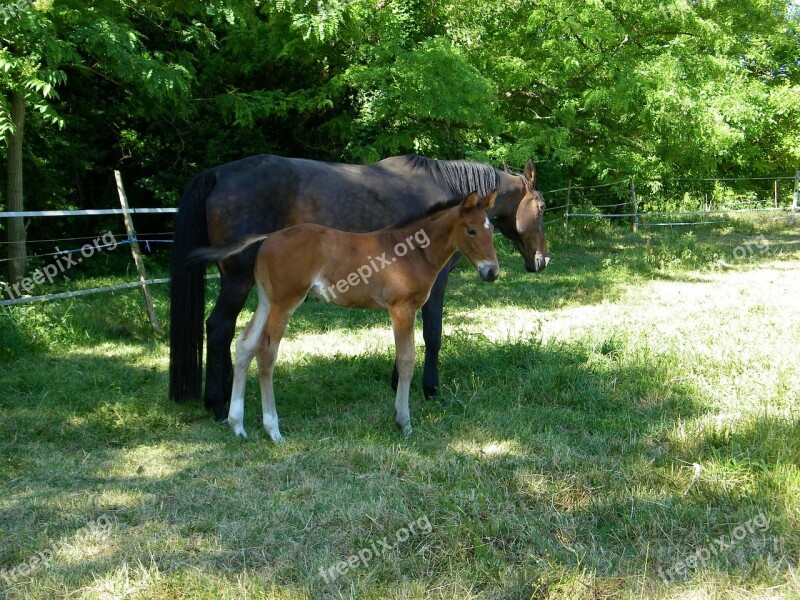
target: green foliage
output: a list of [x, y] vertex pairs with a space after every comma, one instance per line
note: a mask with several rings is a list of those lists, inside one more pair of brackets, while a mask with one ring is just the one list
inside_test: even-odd
[[[417, 152], [440, 158], [473, 158], [519, 168], [529, 156], [540, 162], [540, 181], [562, 188], [568, 179], [585, 184], [627, 179], [790, 174], [800, 163], [800, 16], [789, 0], [631, 0], [580, 2], [545, 0], [539, 2], [483, 0], [430, 2], [421, 0], [358, 0], [192, 3], [181, 0], [155, 4], [56, 0], [20, 4], [19, 14], [3, 19], [0, 45], [0, 137], [9, 136], [8, 93], [24, 89], [29, 101], [25, 172], [30, 208], [109, 206], [116, 203], [108, 172], [122, 166], [133, 205], [174, 205], [188, 177], [204, 168], [260, 152], [363, 163], [396, 153]], [[54, 226], [34, 222], [34, 229]]]
[[365, 162], [374, 161], [386, 155], [414, 152], [434, 156], [453, 155], [475, 146], [501, 132], [502, 121], [496, 114], [496, 93], [491, 82], [468, 62], [466, 55], [445, 38], [436, 37], [428, 39], [412, 50], [402, 52], [388, 65], [351, 67], [342, 77], [343, 82], [358, 90], [360, 113], [355, 122], [356, 141], [349, 143], [346, 151], [353, 159]]

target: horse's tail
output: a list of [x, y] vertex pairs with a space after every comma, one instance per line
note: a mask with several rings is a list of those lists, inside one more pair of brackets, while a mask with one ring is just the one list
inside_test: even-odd
[[216, 175], [210, 170], [194, 177], [185, 188], [176, 218], [171, 267], [170, 302], [170, 340], [169, 397], [179, 402], [199, 397], [201, 392], [205, 297], [205, 266], [200, 264], [188, 265], [189, 254], [195, 249], [210, 244], [206, 216], [206, 201], [216, 185]]
[[265, 234], [258, 234], [246, 237], [225, 246], [207, 247], [197, 249], [191, 252], [188, 259], [189, 264], [193, 265], [200, 264], [206, 264], [211, 262], [224, 260], [243, 251], [252, 245], [266, 239], [269, 236]]

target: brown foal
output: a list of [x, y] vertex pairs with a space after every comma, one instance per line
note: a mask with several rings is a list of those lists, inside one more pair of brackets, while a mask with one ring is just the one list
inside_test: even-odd
[[462, 252], [478, 271], [483, 281], [495, 281], [500, 271], [493, 243], [493, 228], [485, 212], [494, 205], [495, 191], [479, 200], [475, 191], [458, 204], [438, 209], [405, 226], [361, 234], [348, 233], [313, 224], [302, 224], [265, 236], [251, 236], [236, 244], [218, 249], [206, 248], [192, 253], [195, 260], [220, 261], [263, 239], [255, 265], [255, 278], [259, 301], [257, 311], [237, 340], [233, 387], [228, 420], [237, 436], [247, 437], [243, 425], [245, 386], [248, 368], [255, 355], [257, 359], [262, 398], [263, 424], [272, 441], [282, 441], [273, 391], [273, 372], [280, 342], [291, 316], [309, 292], [340, 306], [388, 310], [391, 317], [396, 349], [396, 361], [399, 377], [395, 405], [397, 423], [406, 437], [412, 433], [408, 401], [415, 356], [414, 331], [416, 311], [426, 302], [437, 275], [456, 251]]

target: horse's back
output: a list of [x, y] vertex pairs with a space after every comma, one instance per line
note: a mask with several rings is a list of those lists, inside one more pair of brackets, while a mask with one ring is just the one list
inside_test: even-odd
[[354, 165], [262, 154], [218, 166], [211, 170], [217, 182], [208, 197], [206, 206], [210, 240], [215, 246], [249, 234], [275, 231], [300, 223], [311, 222], [342, 230], [364, 232], [380, 229], [423, 213], [431, 205], [448, 199], [448, 194], [425, 171], [404, 168], [408, 157], [392, 157], [367, 165]]

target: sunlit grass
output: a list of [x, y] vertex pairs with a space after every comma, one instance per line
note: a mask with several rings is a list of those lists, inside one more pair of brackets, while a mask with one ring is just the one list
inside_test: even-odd
[[[393, 355], [389, 318], [384, 313], [345, 311], [320, 302], [305, 302], [291, 323], [275, 375], [278, 407], [287, 444], [272, 445], [260, 429], [260, 401], [253, 367], [246, 402], [247, 443], [236, 439], [226, 426], [213, 423], [198, 404], [175, 405], [166, 401], [167, 353], [164, 337], [151, 334], [137, 291], [0, 310], [0, 465], [0, 568], [13, 569], [62, 540], [76, 542], [27, 574], [0, 580], [0, 592], [11, 598], [89, 597], [306, 598], [628, 598], [797, 597], [800, 548], [800, 390], [798, 249], [795, 228], [747, 224], [695, 233], [665, 232], [634, 235], [607, 228], [550, 237], [554, 261], [543, 275], [525, 274], [510, 245], [498, 238], [503, 277], [494, 285], [484, 284], [464, 265], [453, 273], [446, 306], [440, 401], [423, 401], [417, 369], [411, 403], [416, 434], [404, 441], [393, 424], [393, 393], [388, 384]], [[659, 574], [763, 513], [769, 523], [667, 585]], [[329, 582], [319, 574], [425, 516], [433, 526]], [[761, 232], [770, 240], [769, 251], [737, 260], [733, 250]], [[111, 519], [109, 535], [79, 538], [81, 528], [102, 516]], [[158, 315], [166, 324], [166, 288], [154, 287]], [[252, 298], [239, 326], [253, 313]]]

